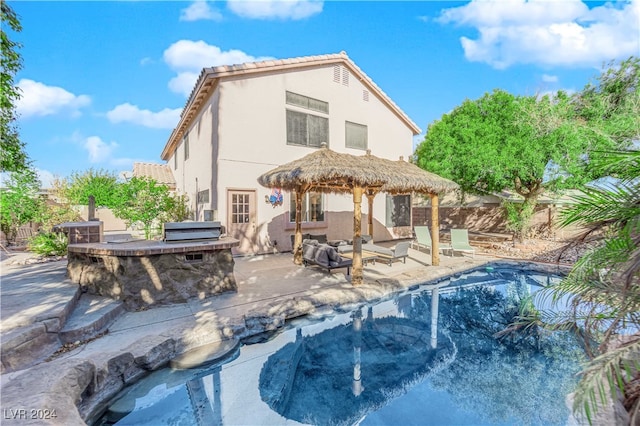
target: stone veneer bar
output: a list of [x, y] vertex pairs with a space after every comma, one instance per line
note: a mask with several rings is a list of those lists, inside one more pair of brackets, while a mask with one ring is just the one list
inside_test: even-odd
[[67, 274], [71, 281], [80, 285], [86, 292], [122, 301], [128, 310], [135, 310], [144, 307], [177, 303], [183, 303], [194, 297], [201, 299], [226, 292], [238, 290], [233, 271], [235, 261], [230, 250], [239, 244], [238, 240], [229, 238], [212, 241], [174, 243], [144, 240], [100, 243], [72, 244], [68, 245], [68, 257]]

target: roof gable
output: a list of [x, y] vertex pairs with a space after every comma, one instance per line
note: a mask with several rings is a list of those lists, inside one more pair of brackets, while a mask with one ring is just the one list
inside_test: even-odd
[[205, 68], [201, 72], [199, 77], [183, 109], [179, 123], [173, 131], [162, 152], [161, 158], [167, 160], [188, 127], [221, 79], [228, 77], [242, 78], [244, 76], [249, 77], [253, 75], [279, 71], [293, 71], [308, 68], [338, 64], [345, 66], [375, 95], [415, 134], [419, 134], [421, 130], [391, 99], [388, 95], [379, 88], [343, 51], [337, 54], [331, 54], [275, 60], [270, 60], [232, 65], [227, 65]]

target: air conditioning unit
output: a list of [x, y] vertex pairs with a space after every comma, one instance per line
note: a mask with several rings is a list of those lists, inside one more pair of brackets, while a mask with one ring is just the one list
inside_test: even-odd
[[216, 210], [204, 210], [204, 221], [212, 221], [216, 220], [217, 212]]

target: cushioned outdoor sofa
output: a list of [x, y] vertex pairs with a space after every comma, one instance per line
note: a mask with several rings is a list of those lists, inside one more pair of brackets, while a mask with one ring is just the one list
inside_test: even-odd
[[340, 255], [335, 248], [326, 244], [321, 244], [316, 240], [303, 240], [303, 262], [305, 266], [314, 265], [327, 269], [329, 272], [334, 269], [347, 267], [347, 275], [350, 275], [350, 268], [352, 265], [352, 260], [341, 256]]

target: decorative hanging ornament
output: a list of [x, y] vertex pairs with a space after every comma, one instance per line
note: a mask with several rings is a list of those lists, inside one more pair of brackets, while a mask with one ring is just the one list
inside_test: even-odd
[[279, 188], [273, 188], [271, 194], [268, 198], [268, 201], [274, 208], [283, 204], [283, 197], [282, 190]]

